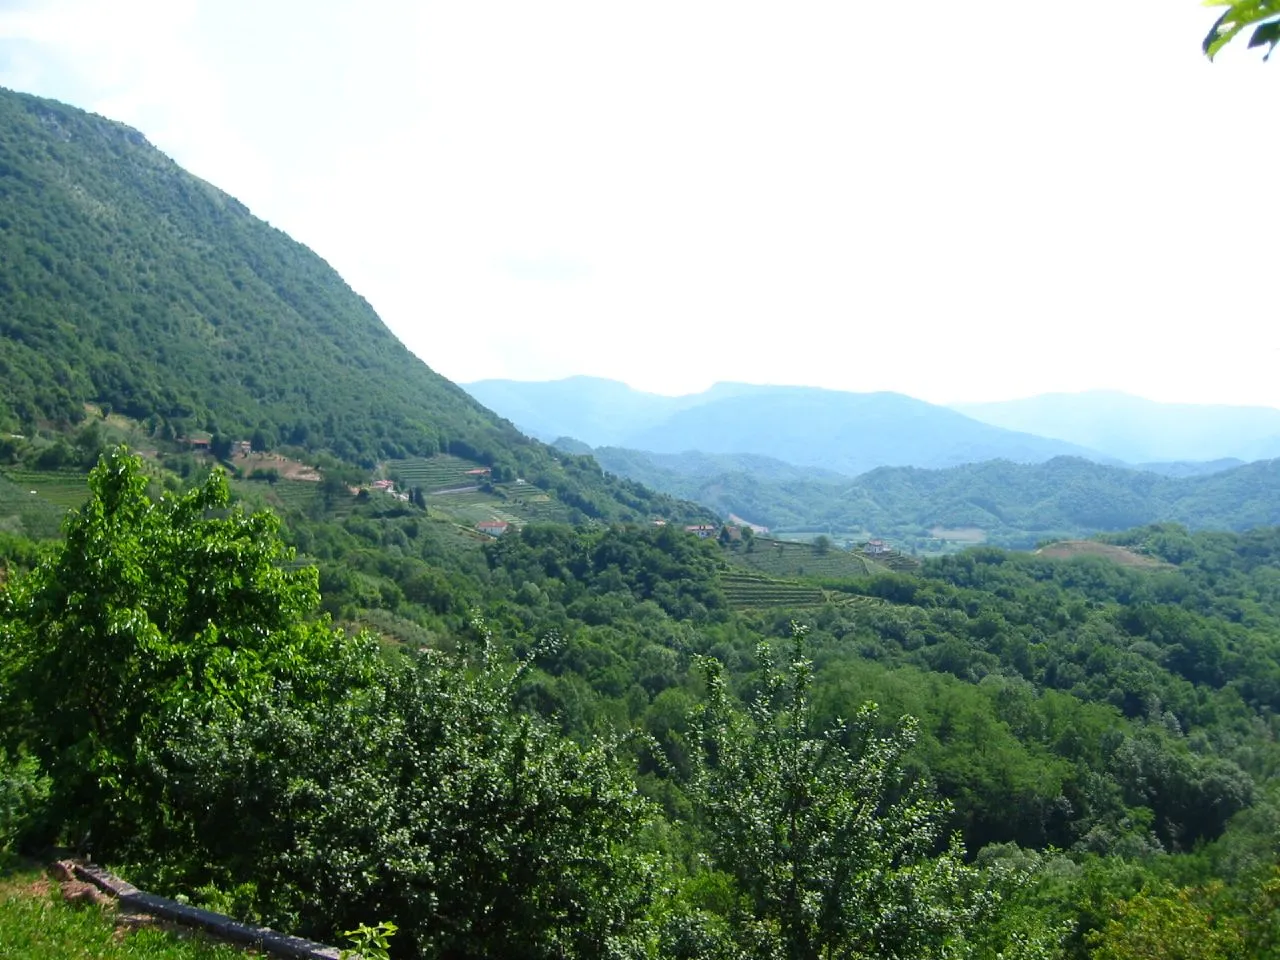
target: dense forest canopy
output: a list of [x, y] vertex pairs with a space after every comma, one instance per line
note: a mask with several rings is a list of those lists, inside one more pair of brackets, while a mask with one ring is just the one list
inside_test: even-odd
[[[1221, 931], [1236, 956], [1262, 942], [1280, 819], [1274, 720], [1280, 701], [1280, 533], [1209, 534], [1164, 524], [1113, 536], [1109, 548], [1143, 562], [1126, 566], [1100, 555], [1061, 559], [986, 548], [927, 562], [914, 573], [877, 572], [815, 583], [811, 600], [745, 603], [727, 588], [751, 540], [702, 540], [670, 524], [577, 528], [533, 524], [481, 547], [461, 545], [419, 507], [357, 500], [345, 515], [241, 513], [219, 475], [155, 502], [142, 463], [117, 452], [103, 461], [56, 551], [11, 549], [0, 624], [7, 844], [91, 836], [95, 853], [164, 889], [319, 936], [375, 919], [394, 919], [405, 956], [813, 956], [1133, 956], [1130, 939], [1178, 937], [1158, 923], [1168, 910]], [[801, 797], [807, 818], [778, 835]]]

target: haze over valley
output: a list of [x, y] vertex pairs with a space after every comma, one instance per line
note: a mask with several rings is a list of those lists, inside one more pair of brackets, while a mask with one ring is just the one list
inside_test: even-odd
[[[1280, 522], [1280, 489], [1273, 459], [1280, 451], [1280, 409], [1162, 404], [1120, 394], [1059, 395], [955, 410], [892, 393], [860, 394], [817, 389], [724, 383], [698, 394], [671, 397], [645, 393], [611, 380], [576, 377], [554, 382], [479, 381], [465, 386], [472, 395], [524, 430], [571, 453], [591, 453], [605, 470], [700, 503], [724, 517], [741, 517], [785, 535], [839, 534], [846, 541], [888, 537], [905, 550], [932, 552], [983, 541], [1027, 548], [1043, 540], [1084, 536], [1167, 520], [1200, 528], [1241, 530]], [[1063, 438], [1088, 439], [1092, 448]]]

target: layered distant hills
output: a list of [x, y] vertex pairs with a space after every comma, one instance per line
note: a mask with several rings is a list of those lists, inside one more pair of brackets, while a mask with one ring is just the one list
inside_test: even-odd
[[1280, 524], [1280, 460], [1262, 461], [1200, 476], [1174, 477], [1062, 456], [1036, 465], [994, 460], [937, 470], [885, 466], [853, 478], [755, 457], [690, 454], [669, 455], [606, 447], [593, 452], [604, 468], [676, 496], [695, 500], [725, 516], [733, 515], [779, 530], [843, 533], [852, 538], [889, 537], [900, 545], [928, 549], [982, 542], [1027, 548], [1042, 540], [1079, 537], [1171, 520], [1194, 529], [1242, 530]]
[[994, 458], [1032, 464], [1060, 456], [1079, 456], [1101, 463], [1129, 465], [1175, 477], [1215, 472], [1250, 461], [1280, 457], [1280, 410], [1263, 407], [1159, 403], [1122, 393], [1104, 391], [1046, 395], [1018, 400], [944, 407], [894, 393], [855, 393], [814, 388], [720, 383], [701, 393], [672, 397], [643, 392], [616, 381], [582, 376], [543, 382], [488, 380], [463, 385], [470, 394], [530, 434], [548, 442], [567, 436], [591, 446], [622, 447], [660, 453], [698, 452], [765, 455], [794, 464], [821, 467], [853, 475], [881, 466], [944, 467]]
[[[1046, 537], [1079, 536], [1170, 520], [1195, 528], [1240, 529], [1280, 523], [1280, 462], [1245, 463], [1239, 454], [1266, 453], [1280, 411], [1259, 408], [1167, 406], [1120, 395], [1085, 394], [1074, 421], [1064, 396], [986, 406], [974, 411], [998, 424], [894, 393], [858, 394], [808, 388], [719, 384], [704, 393], [675, 398], [643, 393], [612, 381], [581, 377], [552, 382], [486, 381], [466, 386], [472, 394], [531, 432], [547, 437], [567, 452], [592, 453], [606, 470], [731, 515], [780, 530], [845, 532], [852, 536], [887, 536], [918, 547], [985, 541], [1026, 547]], [[1007, 426], [1051, 426], [1058, 435], [1043, 437]], [[1104, 415], [1109, 397], [1116, 400], [1112, 417]], [[1176, 423], [1189, 424], [1184, 438], [1177, 435]]]
[[1080, 456], [1107, 461], [1106, 456], [1083, 446], [992, 426], [952, 410], [894, 393], [859, 394], [805, 387], [782, 387], [721, 383], [700, 394], [674, 398], [636, 391], [619, 382], [583, 377], [543, 383], [491, 380], [464, 385], [473, 396], [533, 435], [549, 441], [567, 436], [594, 446], [616, 446], [661, 453], [752, 454], [853, 475], [884, 465], [944, 467], [991, 459], [1038, 463], [1056, 456]]

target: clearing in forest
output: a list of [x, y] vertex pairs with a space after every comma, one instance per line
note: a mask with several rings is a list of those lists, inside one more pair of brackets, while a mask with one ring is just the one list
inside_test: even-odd
[[1063, 540], [1045, 546], [1034, 551], [1035, 555], [1058, 559], [1068, 559], [1081, 556], [1099, 556], [1123, 566], [1142, 568], [1157, 568], [1171, 566], [1165, 562], [1135, 552], [1124, 547], [1087, 540]]

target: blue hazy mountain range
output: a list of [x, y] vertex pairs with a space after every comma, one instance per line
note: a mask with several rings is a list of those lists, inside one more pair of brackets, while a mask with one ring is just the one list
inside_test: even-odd
[[660, 453], [752, 454], [853, 475], [881, 466], [943, 467], [994, 458], [1032, 464], [1065, 455], [1177, 477], [1212, 474], [1249, 462], [1280, 457], [1280, 410], [1263, 407], [1162, 403], [1122, 393], [1106, 391], [1046, 395], [1011, 401], [940, 406], [895, 393], [855, 393], [803, 387], [719, 383], [700, 393], [673, 397], [639, 391], [615, 380], [578, 376], [554, 381], [483, 380], [463, 386], [474, 397], [534, 437], [550, 442], [569, 436], [591, 447], [622, 447]]
[[1211, 461], [1221, 459], [1252, 461], [1280, 457], [1280, 410], [1264, 407], [1162, 403], [1119, 392], [1095, 391], [1071, 394], [1056, 393], [1015, 400], [987, 403], [956, 404], [951, 408], [991, 425], [1052, 438], [1090, 448], [1110, 457], [1137, 464], [1153, 461]]
[[619, 382], [591, 377], [573, 377], [561, 380], [538, 382], [487, 380], [463, 385], [472, 396], [534, 437], [550, 441], [569, 436], [592, 447], [613, 446], [663, 453], [750, 454], [777, 459], [791, 464], [856, 475], [881, 466], [945, 467], [994, 459], [1033, 464], [1061, 456], [1075, 456], [1110, 464], [1118, 459], [1086, 446], [991, 425], [954, 410], [895, 393], [853, 393], [816, 388], [720, 383], [699, 394], [670, 397], [639, 391]]

